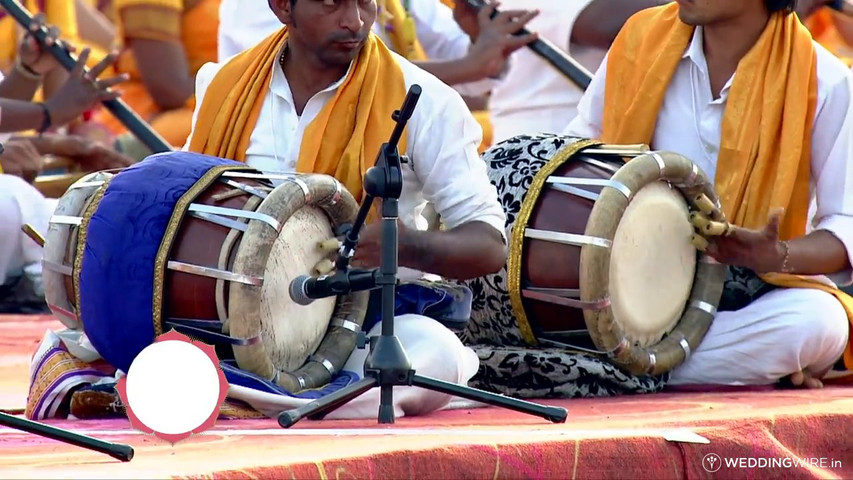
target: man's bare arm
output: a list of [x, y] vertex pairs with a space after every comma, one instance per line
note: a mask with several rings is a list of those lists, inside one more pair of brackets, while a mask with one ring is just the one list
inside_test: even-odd
[[399, 264], [403, 266], [438, 275], [450, 279], [464, 280], [479, 277], [497, 272], [505, 265], [507, 252], [505, 244], [499, 232], [486, 223], [474, 221], [446, 231], [431, 231], [403, 230], [399, 240]]

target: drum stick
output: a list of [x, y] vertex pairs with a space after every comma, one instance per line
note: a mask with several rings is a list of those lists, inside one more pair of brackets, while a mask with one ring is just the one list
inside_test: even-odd
[[24, 224], [22, 227], [22, 231], [31, 239], [35, 242], [41, 247], [44, 247], [45, 243], [45, 238], [38, 232], [29, 224]]
[[[591, 82], [593, 75], [583, 66], [575, 60], [562, 49], [545, 39], [540, 38], [526, 45], [543, 59], [568, 78], [581, 90], [586, 90]], [[478, 11], [488, 5], [484, 0], [464, 0], [469, 6]], [[522, 28], [513, 35], [522, 36], [532, 34], [529, 30]], [[492, 19], [500, 13], [496, 8], [492, 15]]]
[[[133, 134], [150, 150], [154, 153], [159, 153], [171, 151], [171, 146], [120, 99], [109, 99], [101, 103]], [[0, 4], [27, 32], [31, 33], [38, 42], [42, 49], [51, 54], [60, 64], [64, 68], [69, 71], [73, 70], [77, 62], [77, 58], [67, 50], [62, 41], [57, 41], [51, 46], [44, 45], [48, 32], [46, 25], [35, 31], [31, 31], [32, 16], [18, 0], [0, 0]]]

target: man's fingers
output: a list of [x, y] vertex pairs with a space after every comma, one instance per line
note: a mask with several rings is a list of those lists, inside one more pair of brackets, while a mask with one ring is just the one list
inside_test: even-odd
[[129, 80], [129, 75], [124, 74], [117, 76], [99, 80], [95, 81], [95, 84], [99, 89], [104, 90]]
[[34, 32], [39, 30], [45, 23], [46, 15], [42, 12], [40, 12], [34, 15], [33, 14], [29, 27], [30, 31]]
[[45, 41], [45, 46], [52, 46], [58, 39], [60, 35], [60, 31], [58, 27], [54, 26], [48, 27], [48, 32]]
[[[491, 18], [492, 15], [499, 4], [498, 2], [489, 2], [486, 6], [479, 10], [477, 15], [478, 23], [482, 26], [488, 25], [492, 21]], [[465, 8], [472, 8], [466, 5]], [[459, 1], [464, 3], [464, 0], [459, 0]]]
[[110, 54], [105, 57], [89, 70], [89, 76], [93, 79], [95, 79], [103, 73], [110, 65], [114, 64], [119, 54], [115, 52], [111, 52]]
[[778, 236], [779, 232], [781, 219], [783, 218], [785, 210], [782, 208], [778, 208], [771, 211], [769, 216], [768, 223], [765, 229], [768, 234]]
[[78, 77], [82, 76], [83, 71], [86, 65], [91, 52], [91, 48], [87, 47], [82, 50], [79, 56], [76, 64], [70, 73], [72, 77]]
[[539, 38], [538, 33], [534, 33], [518, 36], [512, 36], [506, 39], [505, 44], [505, 48], [504, 53], [511, 53], [525, 46]]

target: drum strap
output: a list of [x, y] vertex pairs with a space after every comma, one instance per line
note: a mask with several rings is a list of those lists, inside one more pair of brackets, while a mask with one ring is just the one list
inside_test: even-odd
[[261, 339], [259, 335], [249, 338], [237, 338], [219, 333], [213, 330], [222, 331], [224, 322], [203, 320], [179, 319], [169, 319], [163, 322], [166, 328], [170, 327], [180, 332], [203, 341], [212, 343], [239, 346], [247, 346], [259, 343]]

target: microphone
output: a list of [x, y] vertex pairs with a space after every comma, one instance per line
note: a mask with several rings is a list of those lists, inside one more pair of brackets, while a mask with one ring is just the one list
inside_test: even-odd
[[317, 299], [343, 295], [353, 292], [377, 289], [376, 280], [378, 269], [371, 270], [360, 270], [340, 271], [332, 275], [324, 275], [316, 278], [306, 275], [297, 276], [291, 283], [289, 290], [290, 297], [296, 303], [303, 306], [307, 306]]

